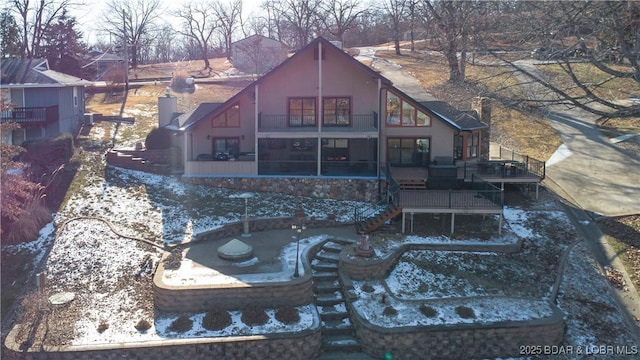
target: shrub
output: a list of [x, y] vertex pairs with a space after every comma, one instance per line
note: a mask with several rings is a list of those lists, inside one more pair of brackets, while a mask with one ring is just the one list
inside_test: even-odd
[[102, 321], [97, 328], [97, 330], [99, 333], [103, 333], [105, 331], [109, 328], [109, 324], [105, 321]]
[[191, 92], [194, 88], [193, 84], [187, 84], [187, 80], [190, 76], [186, 73], [182, 72], [178, 72], [173, 75], [170, 86], [173, 91], [178, 92]]
[[289, 306], [283, 306], [278, 308], [275, 314], [275, 318], [279, 321], [285, 324], [294, 324], [300, 322], [300, 316], [298, 311], [296, 308]]
[[374, 291], [374, 290], [373, 286], [369, 285], [364, 285], [362, 288], [363, 291], [369, 293], [375, 292]]
[[168, 329], [170, 331], [174, 332], [183, 333], [192, 329], [193, 325], [193, 320], [189, 318], [189, 317], [185, 315], [181, 315], [181, 316], [174, 320], [170, 325]]
[[456, 313], [462, 318], [468, 319], [469, 318], [474, 318], [476, 317], [473, 309], [465, 306], [459, 306], [455, 308]]
[[225, 308], [218, 307], [214, 307], [208, 311], [203, 319], [203, 327], [208, 330], [219, 330], [223, 329], [231, 324], [232, 320], [230, 315]]
[[143, 332], [151, 328], [151, 324], [148, 320], [144, 319], [140, 319], [135, 326], [136, 330]]
[[145, 140], [145, 147], [150, 150], [161, 149], [167, 149], [171, 147], [171, 133], [169, 130], [162, 128], [153, 128], [147, 136]]
[[391, 306], [386, 306], [383, 311], [383, 315], [388, 316], [396, 316], [397, 314], [397, 310]]
[[419, 307], [421, 313], [427, 317], [432, 318], [436, 317], [438, 313], [437, 310], [429, 306], [423, 305], [421, 305], [420, 308]]
[[265, 311], [261, 306], [257, 305], [250, 305], [243, 310], [241, 320], [246, 324], [251, 326], [256, 325], [262, 325], [267, 322], [269, 318]]

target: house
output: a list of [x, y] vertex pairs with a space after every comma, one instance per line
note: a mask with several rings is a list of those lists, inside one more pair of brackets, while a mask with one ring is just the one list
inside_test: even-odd
[[11, 109], [1, 112], [1, 122], [17, 122], [21, 128], [13, 131], [12, 134], [7, 134], [3, 141], [18, 145], [27, 140], [56, 136], [63, 133], [72, 133], [76, 131], [83, 120], [85, 110], [84, 93], [84, 87], [91, 84], [91, 82], [66, 74], [51, 70], [46, 59], [3, 59], [1, 65], [0, 89], [5, 104], [11, 104]]
[[[319, 37], [290, 58], [245, 88], [223, 104], [202, 104], [197, 108], [174, 119], [171, 126], [184, 134], [184, 176], [252, 176], [379, 177], [382, 163], [399, 168], [424, 168], [439, 158], [470, 162], [476, 162], [481, 156], [482, 131], [489, 127], [474, 113], [456, 112], [442, 104], [418, 102], [393, 85], [389, 80], [324, 39]], [[206, 158], [207, 154], [214, 158], [228, 158], [228, 162], [201, 162], [198, 158]]]
[[110, 53], [94, 51], [89, 54], [93, 56], [92, 57], [89, 62], [82, 68], [92, 68], [92, 71], [96, 73], [95, 80], [97, 81], [106, 80], [111, 78], [124, 76], [124, 73], [126, 64], [123, 57]]
[[278, 65], [288, 57], [288, 47], [284, 44], [276, 40], [256, 34], [235, 42], [231, 44], [231, 60], [234, 67], [243, 72], [253, 74], [262, 74], [270, 70]]

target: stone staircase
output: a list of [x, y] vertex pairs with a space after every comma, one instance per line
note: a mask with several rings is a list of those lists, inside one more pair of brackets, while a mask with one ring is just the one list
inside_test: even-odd
[[378, 213], [371, 217], [365, 219], [356, 224], [355, 229], [358, 234], [362, 233], [369, 233], [373, 231], [381, 226], [387, 221], [395, 217], [402, 212], [402, 208], [396, 207], [393, 203], [389, 203], [385, 211]]
[[311, 264], [315, 301], [320, 315], [322, 336], [321, 355], [319, 359], [345, 358], [336, 356], [340, 354], [355, 354], [361, 352], [361, 348], [355, 336], [355, 332], [350, 320], [345, 299], [342, 290], [338, 268], [339, 254], [345, 246], [354, 244], [350, 241], [333, 239], [324, 243], [311, 260]]

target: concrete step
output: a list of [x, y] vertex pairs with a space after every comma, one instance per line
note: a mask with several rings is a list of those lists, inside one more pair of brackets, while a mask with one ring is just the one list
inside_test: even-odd
[[330, 293], [324, 293], [318, 294], [315, 296], [316, 304], [321, 306], [334, 305], [342, 303], [345, 301], [341, 293], [342, 292], [337, 291], [336, 292]]
[[319, 260], [333, 263], [333, 262], [337, 263], [339, 260], [339, 253], [326, 251], [324, 250], [320, 250], [320, 251], [316, 253], [315, 258], [319, 259]]
[[340, 303], [335, 305], [325, 306], [318, 306], [318, 310], [320, 317], [322, 321], [341, 320], [349, 316], [344, 303]]
[[330, 241], [323, 244], [322, 249], [323, 250], [330, 252], [333, 252], [340, 253], [344, 247], [344, 245], [342, 244], [336, 243], [332, 241]]
[[335, 271], [337, 272], [338, 267], [338, 263], [332, 262], [321, 261], [317, 259], [313, 259], [311, 264], [311, 268], [316, 271], [322, 272], [331, 271]]
[[332, 350], [328, 350], [326, 351], [322, 351], [315, 360], [373, 360], [377, 358], [375, 358], [361, 351], [352, 352], [348, 351]]
[[352, 351], [360, 351], [361, 348], [356, 338], [352, 336], [346, 335], [334, 335], [329, 336], [322, 336], [321, 343], [321, 348], [324, 350], [329, 350]]
[[353, 327], [350, 322], [349, 318], [344, 318], [342, 319], [330, 319], [326, 321], [322, 321], [322, 336], [329, 335], [327, 336], [334, 335], [354, 335], [355, 332]]
[[339, 278], [339, 274], [337, 270], [337, 269], [334, 271], [325, 271], [313, 272], [312, 276], [314, 281], [318, 282], [331, 281], [338, 280]]
[[316, 294], [325, 293], [332, 293], [337, 291], [341, 291], [341, 286], [338, 280], [334, 279], [335, 280], [325, 281], [314, 281], [314, 291]]

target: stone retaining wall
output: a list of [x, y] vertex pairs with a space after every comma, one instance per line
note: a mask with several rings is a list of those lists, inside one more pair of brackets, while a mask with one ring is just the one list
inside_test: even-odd
[[360, 317], [356, 312], [352, 311], [351, 318], [359, 341], [365, 351], [374, 357], [383, 358], [385, 353], [392, 353], [395, 360], [410, 359], [458, 359], [512, 357], [520, 357], [520, 346], [532, 345], [549, 346], [557, 345], [562, 342], [564, 331], [564, 326], [562, 314], [554, 305], [550, 305], [553, 309], [553, 315], [547, 318], [527, 321], [505, 322], [490, 324], [474, 324], [442, 325], [396, 328], [391, 329], [373, 325]]
[[522, 245], [522, 240], [520, 239], [512, 244], [440, 244], [403, 244], [390, 254], [383, 258], [369, 258], [356, 256], [354, 250], [356, 245], [341, 252], [339, 262], [339, 270], [344, 274], [354, 280], [362, 280], [377, 279], [386, 277], [396, 264], [399, 257], [405, 252], [413, 250], [432, 250], [455, 251], [496, 252], [513, 253], [519, 251]]
[[164, 266], [161, 262], [154, 277], [154, 304], [158, 310], [170, 312], [195, 312], [208, 310], [213, 305], [219, 306], [229, 309], [237, 309], [253, 304], [259, 304], [265, 307], [276, 307], [284, 305], [298, 306], [313, 303], [313, 289], [310, 271], [305, 271], [305, 275], [299, 278], [284, 282], [267, 282], [263, 283], [210, 285], [196, 286], [176, 286], [168, 285], [162, 282], [162, 275], [164, 271]]
[[279, 333], [251, 336], [245, 336], [214, 338], [168, 339], [131, 343], [100, 344], [96, 345], [51, 347], [30, 351], [21, 351], [20, 345], [15, 342], [15, 335], [18, 329], [18, 325], [9, 333], [5, 342], [6, 347], [2, 353], [2, 358], [9, 360], [17, 359], [26, 360], [113, 360], [184, 359], [194, 360], [225, 359], [232, 360], [257, 359], [314, 359], [320, 351], [321, 341], [320, 326], [318, 322], [313, 328], [295, 333]]
[[378, 186], [378, 180], [374, 179], [319, 178], [264, 177], [184, 177], [181, 179], [185, 182], [201, 185], [234, 189], [246, 191], [273, 192], [299, 196], [304, 196], [325, 199], [335, 199], [373, 202], [377, 202]]

